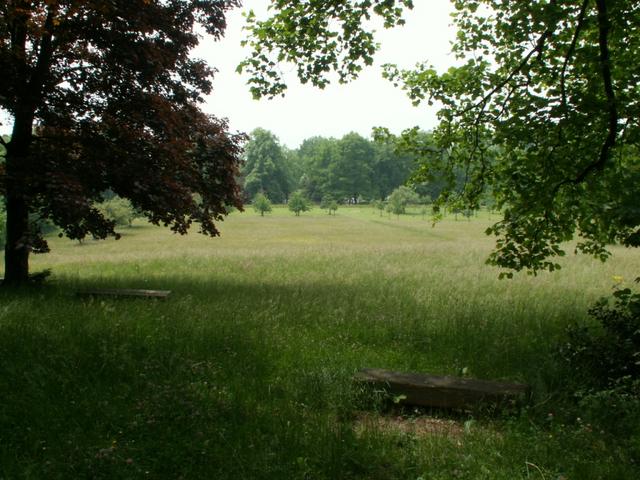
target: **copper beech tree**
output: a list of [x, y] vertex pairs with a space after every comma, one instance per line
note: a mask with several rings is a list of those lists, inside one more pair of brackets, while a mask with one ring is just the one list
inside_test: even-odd
[[240, 3], [234, 0], [4, 0], [0, 1], [0, 106], [14, 118], [11, 136], [1, 140], [5, 149], [0, 182], [6, 205], [5, 284], [20, 284], [29, 278], [29, 252], [47, 251], [47, 244], [29, 218], [51, 219], [70, 238], [80, 239], [90, 234], [101, 239], [114, 234], [114, 223], [104, 218], [94, 205], [106, 189], [128, 199], [154, 223], [168, 225], [176, 232], [184, 234], [195, 221], [204, 234], [218, 235], [214, 222], [222, 219], [230, 205], [241, 207], [240, 192], [237, 181], [242, 136], [229, 134], [226, 122], [204, 114], [198, 106], [211, 90], [212, 68], [189, 55], [200, 39], [198, 28], [217, 39], [224, 33], [226, 12]]

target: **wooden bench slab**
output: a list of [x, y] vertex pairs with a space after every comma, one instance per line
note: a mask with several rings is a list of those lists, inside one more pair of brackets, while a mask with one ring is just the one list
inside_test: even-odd
[[170, 295], [171, 291], [165, 290], [130, 289], [95, 289], [91, 290], [86, 290], [78, 291], [76, 295], [83, 296], [97, 296], [120, 297], [129, 297], [152, 298], [158, 298], [162, 299], [166, 298]]
[[380, 369], [363, 369], [356, 374], [356, 380], [380, 388], [401, 399], [400, 403], [419, 406], [446, 408], [465, 408], [476, 407], [481, 404], [502, 404], [521, 399], [527, 395], [530, 389], [527, 385], [447, 376], [437, 376], [428, 374], [406, 373], [396, 372]]

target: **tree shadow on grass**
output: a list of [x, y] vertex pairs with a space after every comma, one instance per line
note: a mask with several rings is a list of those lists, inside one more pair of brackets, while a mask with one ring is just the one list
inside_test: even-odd
[[[131, 277], [117, 281], [76, 281], [61, 279], [34, 292], [0, 291], [3, 308], [0, 318], [0, 395], [3, 401], [0, 411], [0, 477], [22, 477], [28, 470], [43, 478], [134, 478], [138, 477], [175, 478], [290, 478], [294, 477], [335, 478], [345, 473], [370, 478], [402, 478], [402, 473], [382, 451], [395, 456], [394, 450], [372, 448], [385, 439], [357, 436], [350, 425], [336, 420], [359, 406], [351, 377], [358, 368], [371, 367], [451, 373], [459, 365], [470, 366], [472, 371], [511, 375], [526, 381], [537, 371], [530, 359], [546, 357], [538, 342], [523, 341], [510, 346], [511, 363], [504, 363], [504, 346], [486, 326], [474, 329], [466, 318], [450, 318], [446, 326], [426, 322], [409, 296], [372, 299], [366, 288], [314, 282], [294, 286], [252, 282], [209, 282], [160, 276], [147, 283]], [[134, 288], [144, 282], [144, 288], [172, 289], [172, 294], [167, 300], [79, 298], [74, 293], [79, 288]]]

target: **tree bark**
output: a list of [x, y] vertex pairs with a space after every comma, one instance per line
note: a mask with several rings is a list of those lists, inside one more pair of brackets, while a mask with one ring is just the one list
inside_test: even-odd
[[27, 203], [23, 197], [15, 192], [11, 193], [7, 192], [6, 203], [6, 231], [5, 254], [5, 268], [4, 285], [14, 285], [23, 284], [28, 281], [29, 271], [29, 233], [28, 210]]
[[28, 151], [32, 135], [33, 114], [30, 110], [26, 115], [16, 115], [11, 140], [8, 144], [5, 161], [6, 223], [5, 259], [5, 268], [4, 285], [17, 285], [27, 283], [29, 276], [29, 255], [31, 248], [31, 239], [29, 223], [29, 204], [27, 192], [27, 179], [25, 174], [28, 170]]
[[45, 25], [48, 29], [43, 38], [35, 71], [31, 72], [26, 60], [27, 30], [28, 12], [16, 19], [12, 33], [11, 48], [13, 56], [21, 60], [13, 83], [18, 96], [17, 107], [14, 113], [14, 121], [11, 138], [6, 146], [5, 167], [6, 225], [4, 285], [17, 285], [27, 283], [29, 276], [29, 255], [31, 247], [31, 239], [29, 225], [29, 199], [27, 190], [29, 169], [28, 160], [29, 147], [32, 140], [36, 105], [41, 94], [43, 77], [46, 70], [46, 62], [50, 61], [51, 49], [51, 30], [54, 11], [49, 11]]

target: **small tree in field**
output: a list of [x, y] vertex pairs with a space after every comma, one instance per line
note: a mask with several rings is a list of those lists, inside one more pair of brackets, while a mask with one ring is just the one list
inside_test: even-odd
[[309, 202], [300, 191], [296, 191], [290, 196], [288, 205], [290, 211], [294, 212], [296, 216], [300, 216], [300, 212], [307, 211], [310, 209]]
[[406, 204], [403, 200], [401, 196], [396, 194], [392, 194], [389, 198], [387, 207], [387, 211], [398, 216], [405, 213], [406, 209]]
[[263, 217], [265, 212], [267, 213], [272, 211], [272, 206], [270, 201], [266, 195], [262, 193], [258, 193], [254, 198], [252, 202], [253, 207], [255, 211], [260, 213]]
[[385, 202], [381, 200], [376, 200], [373, 205], [379, 212], [380, 216], [382, 216], [384, 211], [386, 207]]
[[101, 214], [107, 219], [113, 221], [116, 226], [127, 226], [131, 227], [134, 219], [144, 217], [138, 210], [134, 209], [130, 201], [120, 197], [116, 196], [112, 198], [105, 200], [96, 206]]
[[388, 210], [392, 213], [398, 215], [406, 213], [406, 208], [409, 203], [417, 203], [418, 197], [414, 191], [405, 186], [400, 186], [393, 191], [388, 200]]
[[[322, 198], [320, 205], [320, 209], [327, 210], [329, 215], [331, 215], [333, 211], [337, 210], [337, 203], [333, 197], [334, 196], [328, 195], [324, 195]], [[331, 208], [334, 207], [336, 208]]]

